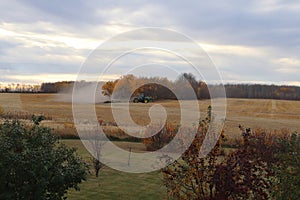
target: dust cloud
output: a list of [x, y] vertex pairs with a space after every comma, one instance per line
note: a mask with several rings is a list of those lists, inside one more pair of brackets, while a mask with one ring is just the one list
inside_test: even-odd
[[[70, 102], [82, 104], [99, 103], [104, 103], [105, 101], [109, 101], [109, 97], [103, 95], [102, 92], [102, 87], [103, 83], [102, 82], [98, 83], [90, 82], [86, 82], [83, 84], [78, 84], [80, 85], [76, 87], [76, 98], [73, 98], [73, 88], [67, 91], [60, 92], [57, 96], [56, 101], [63, 102]], [[94, 91], [91, 90], [96, 90]]]

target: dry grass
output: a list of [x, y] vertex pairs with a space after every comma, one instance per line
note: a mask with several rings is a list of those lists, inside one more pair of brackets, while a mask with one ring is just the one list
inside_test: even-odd
[[286, 128], [292, 131], [300, 131], [300, 126], [299, 122], [300, 118], [300, 101], [271, 100], [255, 99], [228, 99], [227, 104], [227, 117], [225, 125], [225, 133], [229, 133], [233, 134], [235, 133], [239, 133], [238, 124], [241, 124], [247, 127], [251, 127], [252, 129], [263, 128], [271, 130], [281, 129]]
[[[257, 99], [227, 99], [227, 114], [225, 126], [225, 133], [229, 139], [236, 139], [240, 134], [238, 126], [240, 124], [253, 129], [260, 128], [260, 127], [272, 130], [277, 129], [287, 128], [293, 131], [300, 131], [300, 101], [271, 100]], [[31, 113], [43, 113], [47, 115], [52, 116], [53, 120], [45, 122], [45, 124], [68, 134], [77, 134], [73, 125], [72, 104], [65, 102], [59, 102], [59, 94], [1, 94], [0, 96], [0, 104], [4, 109], [6, 111], [19, 111]], [[178, 101], [161, 101], [145, 104], [140, 103], [136, 104], [130, 104], [130, 113], [133, 120], [140, 125], [145, 125], [149, 123], [150, 119], [148, 113], [150, 107], [157, 103], [164, 107], [168, 116], [167, 121], [176, 124], [180, 123], [180, 109]], [[111, 126], [114, 122], [110, 104], [97, 104], [96, 109], [97, 115], [99, 119], [103, 119], [107, 125], [106, 130], [111, 135], [115, 134], [121, 137], [124, 136], [122, 132], [120, 132], [118, 128]], [[204, 116], [210, 101], [208, 100], [199, 101], [201, 115]]]

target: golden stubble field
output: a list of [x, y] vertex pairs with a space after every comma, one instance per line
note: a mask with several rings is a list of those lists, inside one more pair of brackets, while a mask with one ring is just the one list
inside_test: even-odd
[[[273, 100], [263, 99], [227, 99], [227, 112], [224, 130], [228, 138], [233, 138], [241, 134], [240, 133], [238, 126], [240, 124], [246, 127], [251, 127], [252, 129], [261, 128], [270, 130], [279, 129], [288, 129], [292, 131], [300, 132], [300, 101]], [[72, 103], [60, 101], [61, 94], [20, 94], [0, 93], [0, 104], [6, 112], [13, 111], [18, 111], [52, 116], [53, 120], [44, 122], [46, 124], [54, 128], [65, 128], [73, 125]], [[167, 100], [169, 101], [159, 101], [147, 104], [137, 103], [139, 104], [130, 103], [130, 113], [133, 120], [140, 125], [145, 125], [150, 122], [149, 113], [149, 109], [155, 104], [159, 104], [164, 107], [167, 112], [167, 121], [174, 123], [179, 123], [180, 119], [180, 107], [177, 101]], [[110, 104], [96, 104], [97, 117], [108, 124], [113, 124], [114, 120], [112, 114]], [[201, 116], [205, 116], [206, 109], [210, 104], [210, 100], [199, 100]], [[116, 106], [120, 105], [121, 110], [121, 103], [115, 103]]]

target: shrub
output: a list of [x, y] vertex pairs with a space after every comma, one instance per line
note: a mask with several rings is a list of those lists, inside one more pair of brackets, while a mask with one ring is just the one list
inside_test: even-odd
[[247, 129], [242, 132], [243, 138], [243, 143], [236, 150], [225, 157], [224, 161], [217, 166], [214, 175], [214, 180], [212, 184], [215, 186], [215, 199], [271, 199], [271, 189], [273, 185], [274, 174], [272, 168], [272, 166], [275, 161], [274, 156], [276, 147], [275, 143], [271, 143], [265, 132], [258, 132], [252, 133], [250, 129]]
[[[4, 114], [3, 116], [7, 119], [13, 119], [28, 120], [32, 120], [32, 117], [34, 114], [28, 112], [18, 111], [9, 111], [5, 113]], [[52, 120], [52, 117], [48, 115], [42, 114], [43, 117], [44, 115], [44, 120]], [[40, 113], [39, 115], [41, 115]]]
[[199, 200], [230, 199], [268, 199], [272, 198], [272, 189], [274, 185], [274, 180], [276, 180], [274, 167], [278, 160], [276, 157], [276, 151], [278, 144], [273, 136], [261, 131], [253, 132], [249, 129], [245, 130], [241, 127], [243, 131], [242, 136], [243, 140], [236, 150], [226, 155], [223, 152], [222, 142], [224, 138], [223, 133], [211, 151], [204, 157], [201, 153], [201, 149], [206, 149], [203, 142], [206, 136], [210, 140], [217, 135], [211, 134], [207, 135], [208, 130], [212, 130], [209, 123], [214, 119], [211, 115], [211, 108], [208, 108], [208, 115], [205, 119], [200, 121], [199, 128], [192, 144], [188, 150], [183, 154], [181, 158], [165, 168], [162, 171], [169, 199], [195, 199]]
[[277, 152], [276, 157], [278, 161], [274, 166], [275, 170], [276, 178], [275, 186], [273, 188], [273, 192], [274, 198], [279, 199], [284, 199], [288, 200], [299, 199], [300, 195], [300, 134], [293, 133], [292, 135], [287, 138], [283, 139], [279, 139], [279, 147]]
[[154, 151], [162, 148], [172, 140], [175, 136], [178, 130], [179, 129], [170, 123], [166, 123], [161, 130], [157, 131], [161, 126], [159, 126], [159, 124], [152, 125], [148, 127], [147, 128], [145, 133], [146, 137], [148, 135], [153, 135], [153, 136], [143, 139], [143, 142], [146, 147], [147, 151]]
[[5, 112], [2, 106], [0, 106], [0, 118], [5, 116]]
[[86, 177], [87, 170], [86, 165], [77, 155], [74, 148], [73, 150], [58, 142], [58, 137], [54, 135], [49, 128], [39, 126], [39, 120], [36, 120], [34, 125], [28, 127], [16, 120], [10, 121], [6, 121], [0, 125], [0, 199], [62, 199], [69, 188], [79, 189], [78, 184], [82, 182]]
[[[226, 155], [222, 153], [223, 149], [222, 144], [223, 137], [218, 138], [218, 141], [212, 150], [203, 158], [200, 153], [203, 148], [203, 142], [212, 119], [209, 107], [208, 113], [208, 117], [200, 122], [196, 136], [190, 148], [183, 154], [181, 158], [162, 170], [163, 176], [169, 199], [195, 199], [199, 200], [230, 199], [277, 199], [294, 200], [299, 199], [300, 193], [300, 137], [298, 133], [291, 134], [285, 129], [278, 131], [268, 131], [260, 129], [254, 131], [240, 127], [242, 131], [242, 141], [237, 144], [235, 150]], [[164, 159], [168, 162], [171, 160]]]
[[209, 127], [212, 118], [211, 113], [211, 107], [208, 111], [208, 116], [204, 119], [200, 121], [199, 127], [196, 135], [194, 140], [188, 150], [182, 155], [181, 159], [177, 160], [173, 164], [168, 166], [162, 170], [163, 175], [165, 184], [167, 188], [168, 197], [171, 199], [211, 199], [214, 197], [215, 189], [213, 184], [214, 182], [214, 174], [217, 169], [218, 158], [222, 155], [222, 137], [219, 138], [216, 144], [212, 150], [207, 156], [202, 156], [201, 149], [205, 151], [205, 147], [201, 148]]

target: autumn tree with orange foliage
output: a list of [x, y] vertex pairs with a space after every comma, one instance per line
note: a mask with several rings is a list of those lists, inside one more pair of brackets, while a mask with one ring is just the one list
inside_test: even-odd
[[103, 95], [111, 97], [112, 94], [116, 85], [118, 82], [118, 80], [114, 80], [116, 81], [107, 81], [104, 85], [103, 83], [102, 89], [102, 93]]

